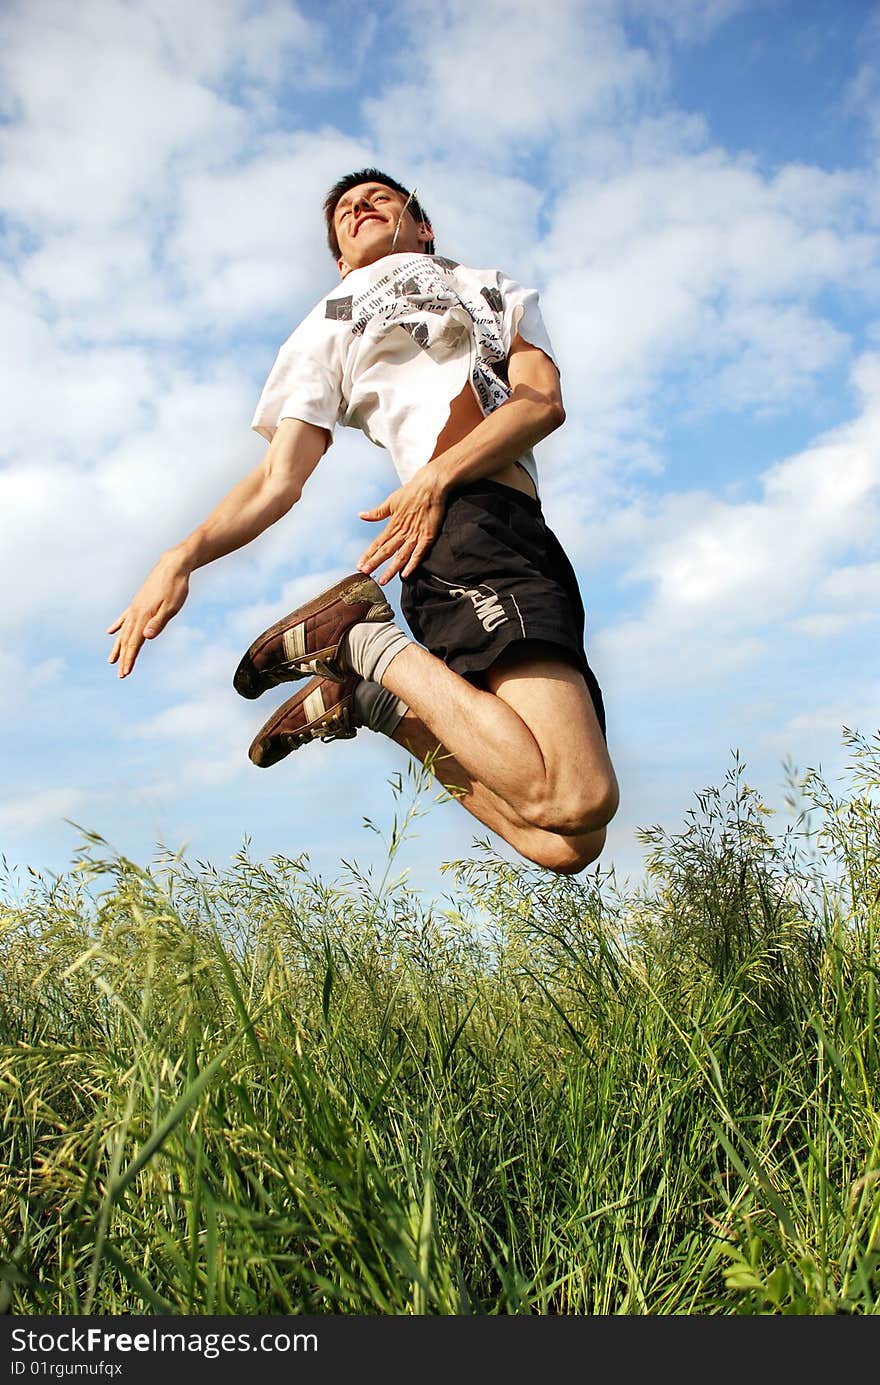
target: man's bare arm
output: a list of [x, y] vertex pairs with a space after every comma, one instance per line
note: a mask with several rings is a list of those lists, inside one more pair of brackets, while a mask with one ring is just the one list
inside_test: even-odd
[[565, 419], [559, 373], [555, 365], [544, 352], [518, 335], [514, 338], [508, 358], [508, 376], [511, 392], [509, 399], [479, 422], [467, 435], [432, 461], [429, 469], [447, 494], [463, 484], [494, 475], [561, 426]]
[[391, 560], [378, 581], [384, 586], [397, 572], [408, 577], [431, 546], [439, 530], [449, 493], [467, 482], [493, 476], [565, 422], [558, 370], [545, 353], [516, 335], [508, 359], [510, 398], [482, 420], [466, 435], [422, 467], [411, 480], [390, 495], [382, 504], [359, 515], [366, 520], [389, 520], [381, 534], [368, 547], [358, 565], [361, 571], [372, 572], [387, 559]]
[[191, 572], [247, 544], [290, 510], [329, 445], [327, 430], [294, 419], [282, 419], [261, 463], [238, 483], [196, 529], [180, 543], [162, 555], [131, 602], [106, 632], [117, 635], [108, 663], [118, 663], [118, 676], [124, 679], [131, 671], [145, 640], [155, 638], [182, 607], [188, 595]]

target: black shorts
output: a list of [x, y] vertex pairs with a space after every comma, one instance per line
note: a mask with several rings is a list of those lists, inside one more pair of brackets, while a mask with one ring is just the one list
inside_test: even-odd
[[456, 672], [476, 682], [511, 645], [527, 642], [553, 645], [583, 673], [604, 735], [606, 727], [602, 693], [586, 658], [584, 646], [584, 610], [575, 573], [558, 540], [545, 523], [539, 501], [503, 483], [483, 480], [464, 485], [450, 496], [440, 533], [422, 563], [402, 584], [401, 608], [415, 638]]

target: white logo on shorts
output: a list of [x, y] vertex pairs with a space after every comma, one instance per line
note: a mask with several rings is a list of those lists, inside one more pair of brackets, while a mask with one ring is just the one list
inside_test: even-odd
[[509, 619], [495, 592], [490, 588], [477, 588], [449, 587], [449, 597], [470, 599], [477, 617], [487, 632], [491, 632]]

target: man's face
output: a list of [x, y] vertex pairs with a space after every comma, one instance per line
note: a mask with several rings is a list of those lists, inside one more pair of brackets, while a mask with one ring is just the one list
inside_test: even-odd
[[343, 195], [334, 211], [334, 225], [340, 250], [338, 265], [342, 278], [351, 270], [371, 264], [391, 252], [392, 242], [396, 253], [423, 252], [431, 239], [431, 230], [425, 223], [418, 223], [409, 210], [403, 211], [408, 198], [381, 183], [365, 183], [356, 186]]

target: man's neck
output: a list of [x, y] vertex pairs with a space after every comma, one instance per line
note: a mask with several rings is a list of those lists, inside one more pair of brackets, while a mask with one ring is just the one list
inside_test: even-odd
[[412, 258], [425, 256], [427, 252], [415, 250], [398, 250], [393, 252], [389, 251], [380, 256], [359, 266], [349, 267], [339, 272], [342, 280], [359, 271], [381, 265], [390, 258]]

